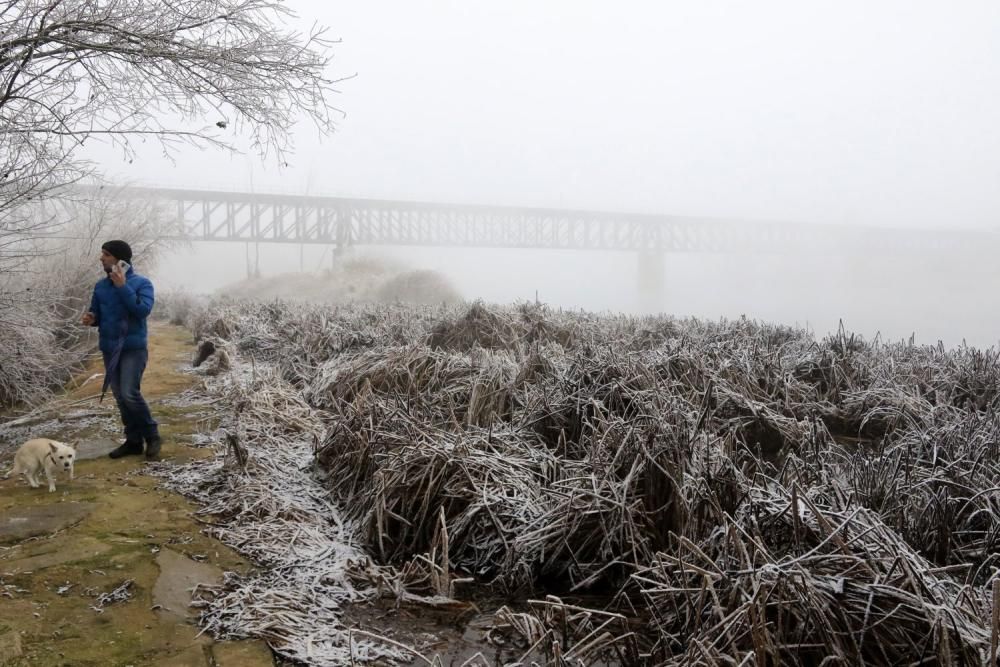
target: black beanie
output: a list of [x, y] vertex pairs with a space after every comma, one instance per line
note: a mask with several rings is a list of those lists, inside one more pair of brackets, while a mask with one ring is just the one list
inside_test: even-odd
[[132, 250], [127, 242], [120, 240], [112, 240], [105, 243], [101, 246], [102, 250], [105, 250], [117, 259], [130, 263], [132, 258]]

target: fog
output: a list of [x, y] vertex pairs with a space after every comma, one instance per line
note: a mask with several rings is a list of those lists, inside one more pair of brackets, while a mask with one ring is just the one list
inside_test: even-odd
[[[446, 202], [518, 205], [825, 223], [953, 230], [998, 227], [1000, 156], [1000, 4], [982, 1], [947, 6], [930, 2], [701, 2], [493, 1], [332, 3], [289, 0], [304, 27], [324, 23], [341, 43], [335, 47], [331, 76], [346, 77], [334, 102], [346, 113], [335, 136], [319, 137], [309, 126], [296, 127], [295, 150], [285, 166], [247, 154], [181, 150], [165, 157], [159, 147], [143, 147], [130, 163], [111, 146], [91, 147], [90, 154], [114, 180], [156, 185]], [[397, 248], [378, 252], [447, 274], [466, 297], [500, 301], [536, 298], [556, 306], [717, 317], [749, 317], [809, 326], [821, 335], [841, 322], [863, 334], [994, 345], [1000, 319], [992, 313], [996, 278], [989, 255], [909, 261], [839, 253], [830, 257], [670, 254], [666, 260], [663, 290], [653, 301], [636, 292], [636, 257], [627, 253], [474, 250]], [[247, 249], [241, 244], [196, 244], [165, 258], [156, 275], [160, 287], [210, 291], [245, 275]], [[264, 275], [299, 269], [300, 249], [259, 247]], [[330, 264], [329, 249], [306, 248], [300, 264], [312, 271]]]

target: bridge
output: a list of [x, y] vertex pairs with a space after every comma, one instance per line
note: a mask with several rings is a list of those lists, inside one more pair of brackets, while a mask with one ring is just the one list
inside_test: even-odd
[[530, 249], [626, 251], [637, 252], [640, 288], [646, 292], [659, 292], [666, 253], [735, 253], [845, 255], [853, 258], [901, 255], [930, 257], [946, 253], [1000, 246], [995, 232], [898, 229], [857, 226], [823, 225], [614, 212], [475, 205], [151, 187], [108, 188], [121, 197], [160, 201], [171, 220], [176, 239], [204, 242], [242, 242], [248, 244], [325, 244], [339, 253], [356, 246], [427, 246]]
[[842, 247], [853, 253], [895, 254], [980, 243], [974, 232], [952, 232], [855, 226], [807, 224], [613, 212], [476, 205], [146, 187], [128, 187], [117, 190], [124, 197], [161, 201], [172, 220], [176, 238], [194, 241], [219, 242], [324, 244], [344, 248], [355, 246], [455, 246], [459, 247], [634, 251], [657, 253], [690, 252], [784, 253], [801, 251], [828, 253]]

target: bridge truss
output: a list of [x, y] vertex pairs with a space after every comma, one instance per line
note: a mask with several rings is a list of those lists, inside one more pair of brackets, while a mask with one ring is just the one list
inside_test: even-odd
[[162, 188], [134, 187], [122, 189], [122, 196], [158, 200], [173, 219], [178, 238], [195, 241], [310, 244], [326, 244], [344, 248], [355, 246], [433, 246], [663, 252], [736, 252], [775, 253], [802, 252], [895, 253], [942, 249], [942, 244], [955, 245], [956, 237], [937, 232], [849, 226], [801, 224], [536, 208], [487, 206]]

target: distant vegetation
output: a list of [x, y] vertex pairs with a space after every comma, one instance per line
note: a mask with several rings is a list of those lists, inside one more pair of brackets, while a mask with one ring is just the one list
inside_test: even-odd
[[237, 299], [244, 298], [260, 300], [285, 299], [293, 301], [339, 304], [359, 302], [426, 304], [451, 304], [461, 301], [461, 294], [444, 276], [434, 271], [409, 269], [398, 262], [376, 257], [358, 257], [343, 260], [331, 269], [314, 273], [294, 273], [247, 279], [220, 289], [219, 293]]
[[138, 272], [147, 273], [154, 268], [167, 244], [161, 240], [166, 219], [155, 205], [132, 201], [117, 201], [111, 192], [106, 196], [93, 198], [84, 202], [63, 202], [63, 209], [71, 220], [59, 226], [59, 234], [52, 238], [37, 238], [28, 243], [18, 244], [20, 255], [16, 265], [0, 271], [0, 391], [0, 407], [21, 404], [28, 407], [62, 385], [81, 367], [87, 356], [96, 353], [96, 331], [79, 325], [79, 319], [89, 306], [93, 285], [104, 276], [98, 260], [101, 242], [114, 238], [128, 238], [134, 252], [133, 264]]

